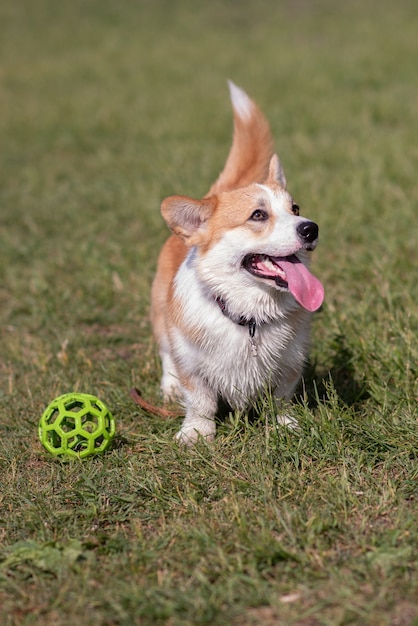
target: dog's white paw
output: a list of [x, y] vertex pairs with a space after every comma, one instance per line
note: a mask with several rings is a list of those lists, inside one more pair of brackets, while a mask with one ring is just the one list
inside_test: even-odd
[[288, 414], [278, 414], [280, 415], [276, 415], [276, 421], [279, 426], [287, 427], [291, 430], [296, 431], [300, 428], [298, 423], [297, 420]]
[[213, 420], [199, 420], [199, 423], [194, 422], [192, 425], [184, 424], [176, 434], [175, 439], [180, 443], [187, 446], [192, 446], [201, 438], [208, 442], [212, 442], [215, 437], [216, 427]]

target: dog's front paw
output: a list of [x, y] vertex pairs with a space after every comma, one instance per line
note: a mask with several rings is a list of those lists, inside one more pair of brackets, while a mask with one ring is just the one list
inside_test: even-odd
[[276, 415], [276, 421], [279, 426], [283, 426], [288, 428], [291, 430], [296, 431], [300, 428], [297, 420], [293, 417], [288, 414], [284, 413], [286, 414], [280, 414]]
[[183, 424], [182, 428], [176, 433], [175, 438], [181, 444], [188, 446], [193, 446], [201, 438], [208, 442], [212, 442], [215, 437], [216, 427], [213, 420], [200, 420], [199, 423], [187, 424]]

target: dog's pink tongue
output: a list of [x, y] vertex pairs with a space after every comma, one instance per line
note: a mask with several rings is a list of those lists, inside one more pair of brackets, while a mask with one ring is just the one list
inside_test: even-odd
[[317, 310], [321, 305], [324, 299], [324, 289], [322, 283], [312, 274], [309, 271], [297, 257], [293, 256], [278, 260], [278, 265], [283, 269], [286, 274], [287, 281], [289, 290], [300, 305], [312, 312]]

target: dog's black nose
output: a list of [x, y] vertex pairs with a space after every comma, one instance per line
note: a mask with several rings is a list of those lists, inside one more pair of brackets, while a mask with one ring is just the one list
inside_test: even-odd
[[[299, 224], [296, 229], [299, 237], [305, 245], [307, 244], [311, 244], [317, 240], [318, 236], [318, 228], [317, 224], [311, 221], [304, 221]], [[308, 250], [310, 248], [307, 246]]]

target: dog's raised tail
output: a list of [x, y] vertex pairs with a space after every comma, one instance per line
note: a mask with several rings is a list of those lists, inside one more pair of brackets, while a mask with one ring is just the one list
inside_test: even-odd
[[234, 115], [234, 132], [232, 145], [224, 168], [216, 181], [212, 186], [208, 195], [216, 194], [222, 191], [228, 191], [257, 182], [263, 182], [267, 176], [270, 159], [273, 153], [273, 142], [269, 124], [263, 114], [258, 107], [243, 90], [236, 86], [233, 82], [229, 81], [229, 86]]

